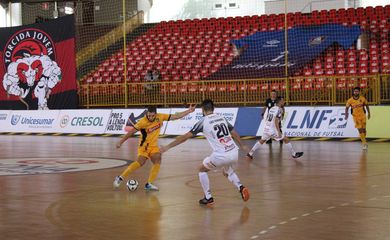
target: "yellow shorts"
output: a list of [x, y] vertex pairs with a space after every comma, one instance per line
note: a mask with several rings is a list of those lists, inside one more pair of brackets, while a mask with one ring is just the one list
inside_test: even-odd
[[160, 153], [159, 147], [157, 146], [150, 146], [147, 144], [145, 144], [145, 145], [138, 148], [138, 156], [143, 156], [147, 158], [151, 158], [151, 156], [157, 153]]
[[365, 129], [366, 127], [366, 116], [360, 116], [356, 117], [353, 117], [355, 124], [355, 128], [360, 129]]

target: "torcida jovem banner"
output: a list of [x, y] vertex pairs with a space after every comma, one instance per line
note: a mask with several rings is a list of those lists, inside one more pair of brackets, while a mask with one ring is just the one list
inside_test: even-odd
[[0, 80], [2, 83], [0, 87], [0, 109], [24, 110], [29, 109], [39, 109], [43, 110], [50, 109], [72, 109], [78, 107], [77, 100], [76, 68], [75, 57], [75, 39], [74, 16], [70, 15], [42, 23], [5, 28], [0, 28]]

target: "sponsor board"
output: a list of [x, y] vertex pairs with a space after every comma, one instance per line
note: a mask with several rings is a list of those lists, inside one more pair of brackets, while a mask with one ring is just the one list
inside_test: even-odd
[[[96, 110], [61, 110], [39, 111], [20, 111], [0, 110], [0, 132], [62, 133], [97, 134], [125, 134], [145, 113], [145, 109], [123, 109], [103, 110], [100, 109]], [[341, 106], [339, 107], [286, 107], [286, 113], [282, 124], [284, 133], [291, 137], [320, 137], [341, 138], [358, 137], [358, 133], [355, 128], [352, 116], [346, 122], [344, 114], [345, 107]], [[217, 108], [216, 113], [224, 115], [240, 134], [254, 136], [261, 136], [262, 133], [261, 108]], [[390, 115], [390, 107], [386, 106], [371, 106], [372, 118], [367, 123], [368, 137], [375, 138], [390, 138], [390, 128], [382, 127], [388, 125], [387, 120]], [[174, 135], [180, 135], [189, 131], [203, 116], [201, 109], [198, 108], [192, 113], [180, 120], [165, 122], [161, 129], [161, 134]], [[157, 109], [159, 113], [173, 114], [187, 110], [184, 108], [175, 108], [171, 109]]]
[[[179, 120], [169, 122], [165, 132], [165, 134], [174, 135], [181, 135], [186, 133], [191, 130], [194, 125], [200, 120], [203, 118], [202, 110], [197, 108], [194, 112]], [[238, 108], [218, 108], [214, 110], [216, 114], [224, 116], [233, 126], [236, 120]], [[171, 110], [171, 114], [178, 112], [184, 111], [186, 109], [178, 109], [174, 108], [172, 109]]]
[[[345, 107], [285, 107], [286, 111], [282, 123], [282, 129], [286, 136], [293, 137], [328, 137], [335, 138], [358, 137], [358, 132], [354, 127], [354, 123], [352, 117], [345, 121]], [[265, 122], [263, 120], [256, 135], [261, 136]]]
[[[105, 132], [105, 133], [112, 134], [123, 134], [129, 131], [141, 118], [145, 116], [146, 112], [146, 109], [113, 109], [110, 115]], [[170, 114], [171, 110], [172, 109], [157, 109], [158, 114], [159, 113]], [[164, 122], [162, 127], [161, 130], [161, 135], [162, 133], [163, 135], [167, 125], [167, 122]], [[136, 135], [139, 135], [139, 132], [137, 132]]]
[[127, 132], [130, 128], [134, 126], [134, 124], [146, 114], [146, 110], [142, 109], [113, 109], [108, 120], [107, 126], [105, 132], [105, 133], [114, 134], [123, 134]]
[[12, 111], [4, 110], [0, 110], [0, 124], [1, 122], [0, 130], [0, 132], [2, 128], [1, 126], [6, 123], [7, 118], [11, 112]]
[[59, 114], [59, 110], [50, 110], [52, 111], [46, 110], [48, 111], [11, 111], [7, 114], [7, 118], [4, 120], [0, 120], [1, 124], [0, 131], [7, 132], [51, 132], [55, 131], [57, 119]]
[[93, 133], [100, 134], [104, 133], [106, 128], [109, 117], [112, 110], [99, 109], [97, 110], [61, 110], [59, 116], [57, 127], [57, 132], [66, 133]]
[[75, 172], [93, 170], [104, 169], [122, 166], [128, 163], [126, 160], [114, 159], [85, 158], [13, 158], [11, 159], [0, 159], [0, 176], [11, 175], [22, 175], [43, 174], [58, 173]]
[[367, 121], [367, 137], [372, 138], [390, 138], [390, 128], [389, 124], [390, 114], [390, 107], [388, 106], [374, 106], [370, 107], [371, 118]]

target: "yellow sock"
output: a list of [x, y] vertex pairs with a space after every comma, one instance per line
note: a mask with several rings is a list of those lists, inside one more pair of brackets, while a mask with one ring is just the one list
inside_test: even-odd
[[136, 170], [141, 167], [140, 163], [137, 161], [136, 161], [132, 163], [122, 172], [121, 176], [125, 178], [132, 172]]
[[362, 142], [362, 144], [367, 144], [366, 139], [366, 134], [364, 133], [360, 133], [359, 136], [360, 134], [360, 138]]
[[159, 172], [160, 168], [160, 164], [153, 164], [152, 168], [151, 168], [148, 180], [148, 183], [152, 183], [156, 178]]

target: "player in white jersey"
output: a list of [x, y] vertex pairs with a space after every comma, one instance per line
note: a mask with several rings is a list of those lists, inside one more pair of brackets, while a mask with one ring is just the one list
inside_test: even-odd
[[213, 113], [214, 111], [214, 105], [212, 100], [207, 99], [202, 102], [202, 109], [204, 117], [198, 122], [194, 126], [189, 132], [176, 138], [176, 140], [165, 146], [160, 147], [160, 151], [164, 152], [175, 146], [180, 144], [191, 138], [201, 132], [203, 133], [213, 150], [212, 154], [203, 160], [203, 164], [199, 168], [199, 179], [203, 189], [204, 197], [198, 202], [202, 205], [209, 205], [215, 203], [210, 190], [209, 181], [207, 172], [214, 169], [222, 168], [224, 176], [226, 176], [237, 188], [240, 192], [243, 200], [246, 201], [249, 199], [249, 192], [247, 188], [243, 186], [233, 168], [233, 166], [238, 162], [238, 152], [239, 148], [236, 143], [241, 147], [246, 148], [242, 145], [240, 137], [231, 124], [223, 117]]
[[277, 141], [283, 141], [288, 148], [293, 158], [298, 158], [302, 156], [304, 152], [295, 152], [295, 151], [288, 137], [281, 133], [280, 123], [282, 116], [282, 111], [281, 107], [284, 103], [284, 99], [279, 96], [276, 100], [276, 104], [269, 111], [267, 116], [264, 120], [265, 122], [261, 139], [254, 145], [250, 151], [246, 156], [251, 159], [253, 159], [253, 154], [259, 147], [270, 139], [273, 139]]

